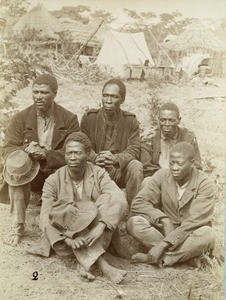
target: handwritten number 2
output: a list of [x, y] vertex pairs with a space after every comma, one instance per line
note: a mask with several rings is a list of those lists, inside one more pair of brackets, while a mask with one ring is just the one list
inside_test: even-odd
[[38, 280], [38, 272], [36, 270], [34, 273], [33, 271], [33, 276], [32, 280]]

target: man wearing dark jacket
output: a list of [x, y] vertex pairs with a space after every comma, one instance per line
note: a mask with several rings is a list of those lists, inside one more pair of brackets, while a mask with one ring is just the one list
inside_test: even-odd
[[[13, 116], [6, 133], [3, 148], [3, 156], [7, 163], [7, 157], [15, 151], [20, 150], [24, 151], [33, 161], [37, 161], [40, 165], [40, 169], [36, 177], [29, 183], [21, 185], [13, 185], [8, 184], [8, 189], [11, 207], [11, 211], [13, 219], [13, 226], [8, 238], [4, 241], [11, 244], [17, 244], [24, 233], [25, 213], [30, 197], [30, 190], [37, 192], [41, 192], [45, 180], [52, 172], [65, 164], [64, 152], [62, 148], [66, 137], [72, 132], [80, 130], [77, 118], [77, 116], [54, 102], [56, 96], [58, 87], [56, 78], [48, 74], [43, 74], [36, 78], [33, 83], [32, 89], [34, 104]], [[13, 164], [14, 175], [20, 176], [18, 165], [20, 162], [13, 157], [8, 163]], [[28, 162], [25, 157], [23, 162]], [[6, 163], [6, 167], [8, 171], [9, 167]], [[27, 169], [24, 167], [20, 169]]]
[[154, 136], [151, 140], [149, 144], [145, 143], [142, 143], [141, 152], [141, 157], [140, 159], [143, 165], [144, 173], [144, 177], [151, 176], [159, 169], [164, 169], [169, 168], [169, 153], [172, 147], [176, 144], [183, 141], [190, 143], [194, 147], [195, 151], [195, 166], [199, 169], [201, 169], [201, 159], [198, 145], [196, 137], [194, 133], [185, 128], [178, 126], [181, 119], [178, 107], [173, 103], [165, 103], [160, 107], [159, 118], [159, 128]]
[[119, 107], [125, 102], [126, 88], [123, 82], [117, 79], [111, 79], [105, 83], [102, 92], [102, 101], [103, 107], [100, 109], [91, 109], [82, 117], [81, 124], [81, 131], [85, 133], [90, 138], [92, 145], [92, 152], [90, 156], [90, 161], [97, 165], [106, 169], [113, 180], [117, 183], [119, 187], [126, 187], [127, 200], [129, 204], [139, 191], [143, 175], [142, 165], [138, 160], [140, 156], [140, 144], [139, 125], [135, 115], [131, 113], [123, 110]]

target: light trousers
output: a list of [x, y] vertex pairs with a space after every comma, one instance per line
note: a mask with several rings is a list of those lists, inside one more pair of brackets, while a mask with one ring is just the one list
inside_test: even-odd
[[[185, 241], [178, 247], [172, 251], [166, 251], [163, 258], [164, 262], [164, 266], [171, 266], [176, 263], [184, 262], [192, 258], [201, 256], [204, 253], [213, 251], [215, 240], [215, 235], [214, 231], [211, 227], [207, 226], [203, 226], [193, 231]], [[162, 233], [152, 226], [150, 224], [144, 217], [140, 216], [134, 216], [129, 219], [127, 223], [127, 228], [130, 234], [141, 243], [149, 249], [156, 245], [165, 239]]]

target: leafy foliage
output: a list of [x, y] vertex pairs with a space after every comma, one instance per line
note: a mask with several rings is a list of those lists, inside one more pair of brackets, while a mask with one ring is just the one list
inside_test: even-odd
[[0, 6], [0, 10], [2, 13], [3, 11], [5, 15], [8, 15], [12, 17], [19, 17], [23, 15], [26, 11], [29, 4], [29, 1], [27, 0], [1, 0]]

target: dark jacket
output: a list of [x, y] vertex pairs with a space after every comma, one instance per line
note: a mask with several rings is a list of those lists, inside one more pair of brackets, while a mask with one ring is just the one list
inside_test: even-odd
[[[25, 149], [31, 141], [38, 142], [37, 118], [35, 105], [32, 105], [27, 108], [13, 116], [9, 125], [6, 132], [3, 148], [3, 154], [4, 160], [12, 152], [17, 149]], [[46, 150], [46, 160], [44, 163], [46, 169], [56, 169], [66, 164], [65, 163], [64, 152], [62, 148], [65, 140], [68, 135], [73, 132], [80, 130], [78, 120], [76, 115], [55, 103], [53, 111], [54, 121], [55, 124], [54, 127], [52, 143], [52, 150]]]
[[[141, 154], [140, 161], [141, 161], [143, 165], [144, 175], [145, 177], [150, 176], [152, 176], [156, 171], [160, 169], [159, 163], [159, 159], [161, 151], [161, 132], [159, 128], [156, 133], [149, 143], [142, 142], [141, 147]], [[201, 160], [200, 153], [196, 137], [194, 133], [185, 128], [179, 127], [178, 128], [178, 135], [176, 139], [176, 143], [182, 142], [187, 142], [191, 144], [194, 148], [195, 150], [195, 164], [196, 168], [201, 169], [202, 169], [201, 164]]]
[[[117, 157], [121, 169], [127, 166], [130, 161], [135, 159], [139, 159], [140, 153], [140, 142], [139, 125], [137, 120], [135, 114], [125, 111], [120, 109], [118, 117], [114, 127], [114, 136], [116, 144], [116, 153], [112, 153]], [[104, 147], [106, 127], [105, 126], [102, 109], [92, 109], [83, 115], [81, 122], [81, 131], [85, 133], [90, 138], [92, 145], [93, 152], [90, 159], [93, 162], [98, 153], [103, 150], [108, 150], [103, 148]]]
[[181, 245], [193, 231], [203, 226], [211, 225], [211, 220], [214, 207], [214, 183], [209, 179], [205, 173], [193, 167], [192, 173], [187, 187], [180, 201], [177, 200], [177, 194], [176, 183], [169, 169], [162, 169], [158, 171], [150, 178], [150, 182], [147, 183], [134, 199], [131, 208], [133, 215], [140, 215], [144, 217], [154, 226], [160, 217], [168, 217], [174, 225], [175, 229], [166, 236], [164, 240], [172, 244], [171, 250]]

